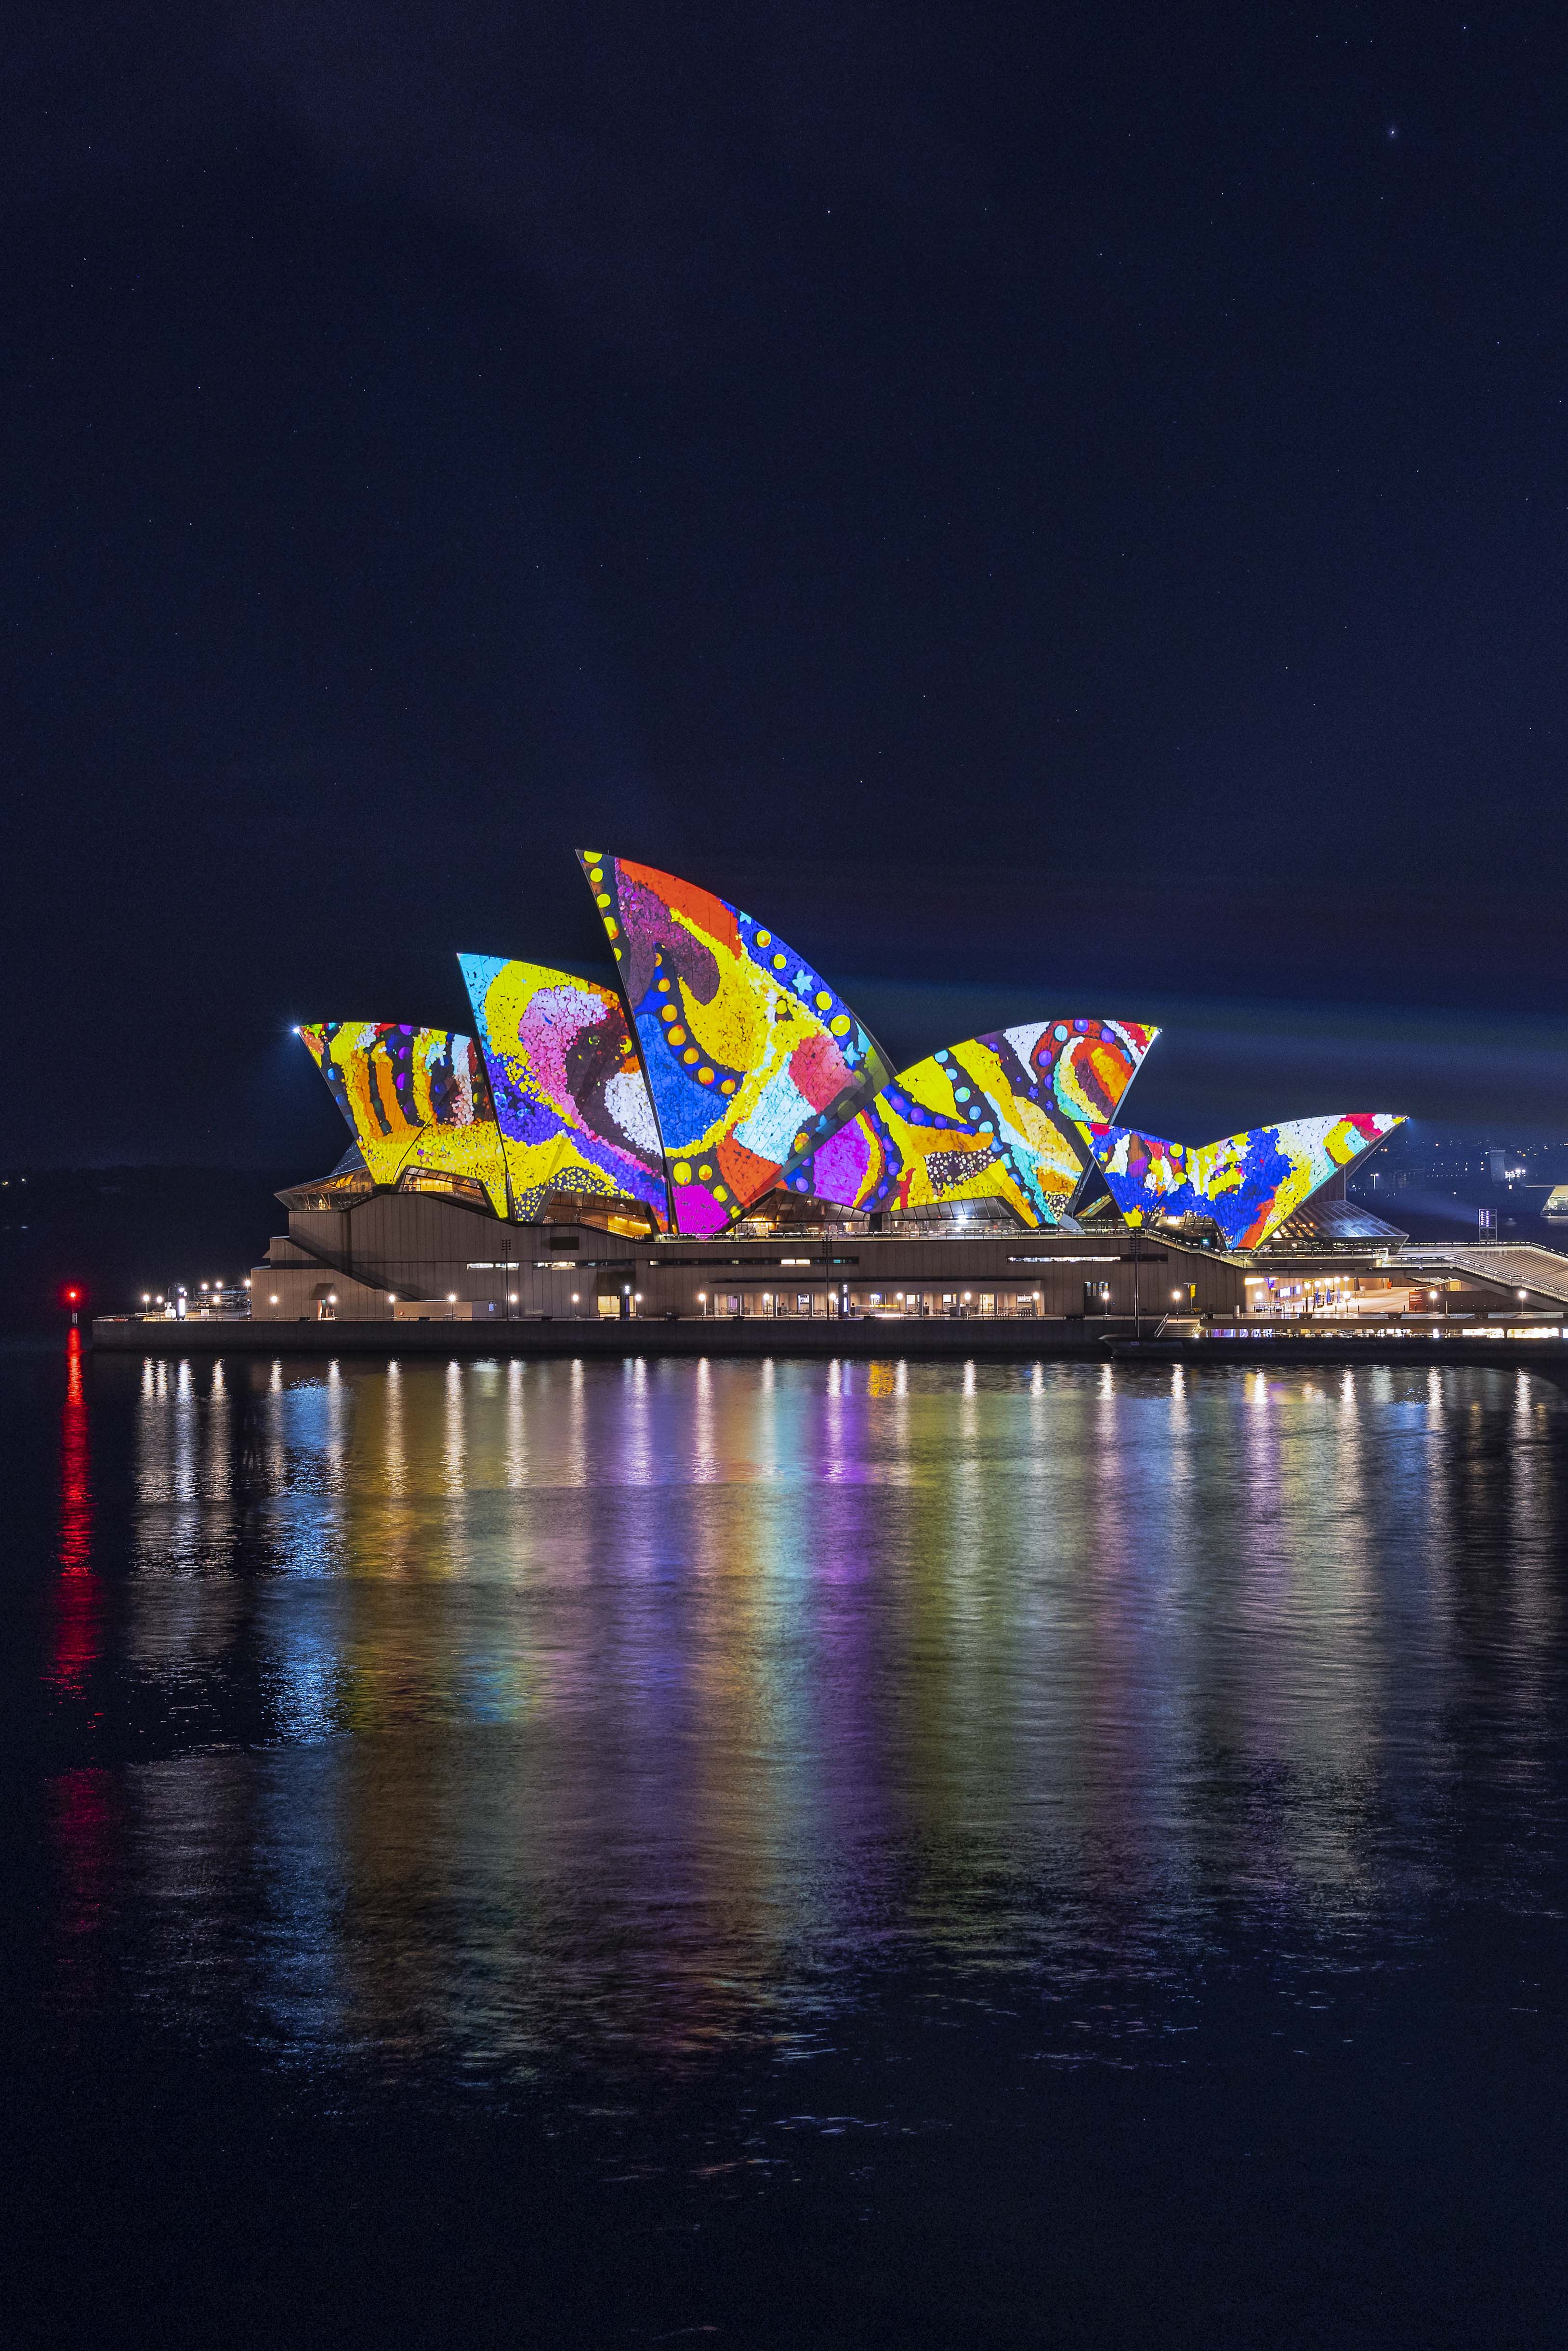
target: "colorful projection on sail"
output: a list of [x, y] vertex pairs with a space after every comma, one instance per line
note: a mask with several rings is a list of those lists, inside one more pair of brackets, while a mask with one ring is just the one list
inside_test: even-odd
[[1104, 1123], [1086, 1123], [1083, 1130], [1116, 1207], [1134, 1229], [1156, 1217], [1172, 1219], [1191, 1217], [1211, 1219], [1228, 1248], [1256, 1249], [1326, 1182], [1404, 1122], [1396, 1113], [1360, 1113], [1307, 1118], [1264, 1127], [1197, 1146], [1187, 1146]]
[[1140, 1024], [1090, 1018], [1061, 1018], [1019, 1026], [956, 1044], [904, 1070], [787, 1177], [789, 1189], [851, 1209], [896, 1211], [982, 1200], [1001, 1201], [1027, 1227], [1059, 1224], [1089, 1165], [1080, 1123], [1111, 1118], [1158, 1031]]
[[646, 1081], [615, 991], [532, 963], [475, 956], [458, 956], [474, 1011], [511, 1187], [513, 1217], [528, 1222], [543, 1213], [549, 1195], [563, 1192], [635, 1202], [648, 1211], [660, 1230], [669, 1226], [668, 1194], [660, 1142]]
[[841, 998], [770, 930], [721, 899], [673, 875], [621, 859], [583, 851], [580, 859], [614, 951], [660, 1130], [676, 1231], [697, 1236], [722, 1229], [780, 1181], [795, 1160], [821, 1146], [890, 1076], [885, 1058]]
[[299, 1031], [359, 1144], [368, 1171], [377, 1184], [392, 1186], [412, 1168], [479, 1184], [497, 1217], [507, 1214], [506, 1170], [484, 1061], [476, 1040], [458, 1032], [380, 1022], [347, 1021], [303, 1026]]

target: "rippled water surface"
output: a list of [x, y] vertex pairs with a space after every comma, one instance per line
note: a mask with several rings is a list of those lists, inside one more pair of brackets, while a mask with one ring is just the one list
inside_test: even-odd
[[[5, 1590], [8, 1803], [22, 1864], [17, 2223], [76, 2325], [111, 2339], [122, 2311], [197, 2335], [244, 2313], [295, 2338], [519, 2329], [534, 2341], [1542, 2341], [1557, 2330], [1564, 2183], [1564, 1613], [1568, 1396], [1527, 1373], [691, 1364], [82, 1361], [16, 1348], [3, 1364], [14, 1502]], [[63, 2187], [85, 2179], [115, 2214], [82, 2237]]]

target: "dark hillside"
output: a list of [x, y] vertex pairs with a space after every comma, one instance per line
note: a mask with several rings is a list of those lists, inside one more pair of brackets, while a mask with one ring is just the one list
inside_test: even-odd
[[203, 1279], [237, 1280], [262, 1255], [270, 1234], [286, 1228], [285, 1214], [273, 1195], [280, 1186], [298, 1179], [299, 1168], [266, 1170], [223, 1167], [145, 1166], [9, 1170], [0, 1179], [0, 1321], [10, 1326], [40, 1324], [60, 1314], [60, 1290], [69, 1282], [84, 1287], [89, 1311], [112, 1313], [136, 1305], [143, 1290], [164, 1290], [180, 1280], [194, 1290]]

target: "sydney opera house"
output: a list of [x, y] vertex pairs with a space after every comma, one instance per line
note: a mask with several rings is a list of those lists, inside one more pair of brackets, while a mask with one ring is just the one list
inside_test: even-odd
[[615, 986], [493, 955], [459, 957], [473, 1013], [472, 1033], [374, 1019], [329, 1020], [299, 1030], [351, 1134], [332, 1173], [281, 1195], [290, 1223], [251, 1277], [252, 1314], [282, 1321], [663, 1315], [1023, 1314], [1077, 1321], [1141, 1311], [1232, 1316], [1260, 1298], [1376, 1299], [1399, 1284], [1384, 1261], [1404, 1237], [1344, 1197], [1344, 1171], [1400, 1123], [1387, 1112], [1334, 1113], [1191, 1144], [1152, 1136], [1124, 1122], [1124, 1102], [1158, 1030], [1138, 1020], [1070, 1008], [956, 1043], [897, 1071], [837, 988], [766, 925], [697, 884], [624, 858], [584, 851], [581, 865], [615, 960]]

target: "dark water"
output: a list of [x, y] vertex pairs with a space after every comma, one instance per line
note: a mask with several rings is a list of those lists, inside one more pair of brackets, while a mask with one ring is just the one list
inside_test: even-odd
[[5, 1830], [14, 1868], [6, 2263], [29, 2339], [837, 2344], [1526, 2342], [1559, 2333], [1565, 2196], [1568, 1397], [1526, 1374], [739, 1364], [83, 1364], [25, 1347], [2, 1359], [7, 1475]]

